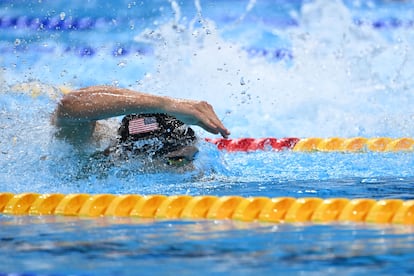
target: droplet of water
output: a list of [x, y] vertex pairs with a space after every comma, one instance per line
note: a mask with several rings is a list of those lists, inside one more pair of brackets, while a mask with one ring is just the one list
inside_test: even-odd
[[63, 21], [65, 18], [66, 14], [63, 12], [61, 12], [60, 15], [59, 15], [61, 20]]
[[240, 85], [242, 85], [242, 86], [246, 84], [243, 76], [242, 78], [241, 76], [240, 81]]

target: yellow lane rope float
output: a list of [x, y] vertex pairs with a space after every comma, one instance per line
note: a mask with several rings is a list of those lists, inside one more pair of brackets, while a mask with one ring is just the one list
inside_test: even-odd
[[230, 219], [244, 221], [254, 221], [274, 223], [301, 223], [305, 222], [320, 223], [345, 222], [359, 222], [372, 223], [414, 225], [414, 200], [388, 199], [377, 200], [371, 199], [357, 199], [335, 198], [324, 199], [318, 198], [298, 198], [286, 197], [270, 198], [266, 197], [214, 196], [200, 196], [178, 195], [171, 196], [159, 195], [137, 195], [133, 194], [123, 195], [101, 194], [70, 194], [66, 195], [57, 193], [51, 194], [25, 193], [18, 194], [8, 193], [0, 193], [0, 213], [4, 215], [32, 215], [37, 216], [50, 215], [94, 217], [103, 216], [125, 216], [141, 218], [166, 219], [211, 219], [215, 220]]
[[36, 81], [32, 81], [30, 82], [24, 82], [15, 84], [9, 88], [11, 92], [19, 93], [23, 93], [30, 96], [34, 98], [41, 96], [47, 96], [52, 99], [58, 99], [61, 95], [69, 93], [72, 89], [68, 86], [59, 86], [57, 87], [40, 82]]

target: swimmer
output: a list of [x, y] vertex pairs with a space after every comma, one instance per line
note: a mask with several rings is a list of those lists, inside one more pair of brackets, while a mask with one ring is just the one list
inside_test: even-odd
[[220, 134], [226, 138], [230, 133], [217, 116], [211, 105], [204, 101], [186, 100], [148, 94], [125, 89], [108, 86], [92, 86], [70, 92], [63, 97], [58, 104], [51, 120], [57, 128], [57, 136], [75, 145], [82, 145], [95, 139], [100, 135], [95, 135], [99, 128], [98, 121], [120, 116], [124, 116], [112, 143], [104, 151], [105, 155], [123, 152], [135, 154], [151, 153], [155, 156], [164, 158], [169, 165], [176, 165], [191, 162], [198, 151], [194, 145], [197, 140], [193, 130], [187, 125], [196, 125], [213, 134]]

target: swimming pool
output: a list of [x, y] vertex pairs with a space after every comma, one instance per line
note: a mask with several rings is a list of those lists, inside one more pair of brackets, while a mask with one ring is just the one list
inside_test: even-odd
[[[247, 137], [414, 137], [411, 104], [413, 100], [413, 33], [412, 3], [384, 1], [257, 1], [235, 2], [118, 1], [114, 2], [82, 1], [2, 1], [0, 10], [1, 94], [0, 191], [13, 193], [112, 194], [215, 196], [321, 198], [413, 199], [413, 152], [322, 152], [272, 151], [232, 152], [219, 150], [211, 143], [202, 140], [194, 171], [182, 173], [171, 171], [150, 171], [138, 162], [108, 167], [79, 153], [63, 142], [53, 139], [49, 118], [62, 89], [97, 84], [111, 84], [163, 95], [204, 99], [210, 101], [232, 133], [232, 138]], [[0, 218], [1, 259], [0, 274], [59, 275], [115, 274], [119, 275], [152, 274], [289, 274], [411, 274], [414, 256], [412, 227], [406, 225], [338, 222], [332, 223], [285, 223], [245, 222], [236, 220], [144, 219], [133, 217], [108, 217], [16, 216], [2, 214]], [[199, 137], [214, 137], [196, 128]]]

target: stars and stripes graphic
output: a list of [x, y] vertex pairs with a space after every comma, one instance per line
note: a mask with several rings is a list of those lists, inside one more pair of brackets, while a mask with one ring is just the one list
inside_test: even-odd
[[159, 125], [155, 117], [146, 117], [142, 118], [137, 118], [130, 121], [128, 126], [129, 134], [131, 135], [144, 133], [152, 131], [157, 130], [159, 129]]

